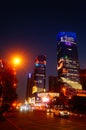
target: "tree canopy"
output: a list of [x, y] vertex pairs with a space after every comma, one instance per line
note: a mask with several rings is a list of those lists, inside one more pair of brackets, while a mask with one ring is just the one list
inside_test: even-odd
[[17, 86], [13, 84], [17, 84], [17, 79], [15, 74], [14, 76], [14, 71], [12, 66], [8, 64], [9, 63], [4, 60], [0, 60], [0, 109], [3, 105], [4, 108], [6, 105], [11, 106], [11, 105], [17, 98], [16, 87]]

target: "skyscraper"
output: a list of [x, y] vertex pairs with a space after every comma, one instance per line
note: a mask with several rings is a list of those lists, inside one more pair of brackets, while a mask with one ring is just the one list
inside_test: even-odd
[[27, 99], [32, 96], [32, 88], [34, 85], [34, 80], [33, 73], [29, 73], [27, 77], [27, 81], [26, 94], [26, 99]]
[[80, 69], [80, 77], [82, 85], [82, 89], [85, 90], [86, 90], [86, 69]]
[[46, 56], [44, 55], [40, 55], [36, 57], [35, 60], [34, 74], [34, 84], [37, 88], [37, 92], [43, 92], [46, 88]]
[[57, 76], [49, 76], [49, 91], [52, 92], [57, 92]]
[[67, 87], [77, 89], [82, 89], [82, 87], [80, 83], [79, 68], [78, 52], [77, 49], [77, 40], [76, 33], [72, 32], [59, 32], [57, 36], [57, 71], [59, 79], [64, 83]]

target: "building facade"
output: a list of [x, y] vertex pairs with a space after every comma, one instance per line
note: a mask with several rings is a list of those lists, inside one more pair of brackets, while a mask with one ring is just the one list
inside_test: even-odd
[[[46, 88], [46, 56], [44, 55], [40, 55], [36, 57], [35, 60], [34, 74], [34, 84], [36, 88], [36, 92], [43, 92]], [[33, 89], [34, 91], [34, 88]], [[34, 93], [34, 92], [33, 91], [33, 93]]]
[[27, 81], [26, 94], [26, 99], [29, 99], [27, 98], [32, 97], [32, 88], [34, 85], [34, 77], [33, 73], [29, 73], [27, 77]]
[[85, 90], [86, 90], [86, 69], [80, 69], [80, 78], [82, 86], [82, 89]]
[[49, 92], [57, 92], [58, 91], [57, 88], [58, 90], [57, 83], [57, 77], [55, 76], [49, 76]]
[[80, 70], [79, 63], [78, 55], [77, 44], [77, 40], [76, 33], [72, 32], [59, 32], [57, 36], [57, 73], [60, 80], [61, 81], [69, 88], [80, 89], [82, 89], [82, 84], [81, 86], [80, 81], [79, 68]]

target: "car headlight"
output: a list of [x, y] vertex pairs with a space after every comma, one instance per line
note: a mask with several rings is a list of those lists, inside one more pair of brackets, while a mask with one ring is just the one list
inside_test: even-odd
[[61, 111], [60, 114], [63, 115], [65, 113]]
[[69, 111], [68, 114], [69, 116]]

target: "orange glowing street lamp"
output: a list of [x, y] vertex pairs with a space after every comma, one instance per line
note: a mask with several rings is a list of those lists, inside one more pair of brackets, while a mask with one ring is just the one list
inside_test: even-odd
[[14, 66], [16, 66], [20, 64], [21, 60], [19, 57], [15, 57], [14, 59], [13, 57], [13, 62]]
[[16, 75], [16, 67], [21, 63], [21, 59], [19, 57], [16, 57], [12, 58], [13, 69], [14, 71], [14, 75]]
[[[21, 62], [21, 58], [19, 57], [15, 57], [11, 59], [13, 60], [12, 61], [13, 67], [14, 77], [16, 77], [16, 68]], [[14, 80], [13, 87], [16, 88], [17, 84], [16, 80]]]
[[62, 90], [64, 94], [65, 96], [66, 94], [66, 88], [63, 87]]

